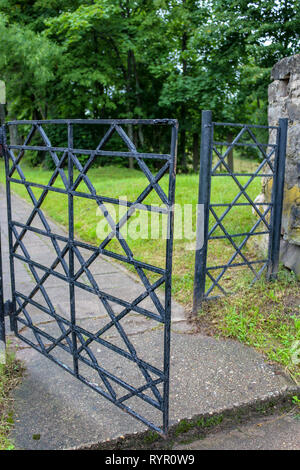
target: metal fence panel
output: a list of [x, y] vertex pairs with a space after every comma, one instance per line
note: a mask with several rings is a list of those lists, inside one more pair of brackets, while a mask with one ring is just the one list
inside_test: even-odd
[[[15, 126], [28, 126], [28, 132], [22, 144], [3, 142], [6, 172], [10, 267], [12, 292], [11, 326], [16, 336], [70, 373], [121, 409], [126, 411], [156, 431], [166, 433], [168, 428], [171, 300], [171, 285], [173, 234], [173, 213], [178, 124], [176, 120], [163, 119], [159, 120], [79, 120], [19, 121], [7, 122], [6, 129]], [[161, 268], [137, 259], [121, 233], [121, 228], [133, 215], [136, 209], [147, 211], [153, 210], [152, 205], [142, 203], [151, 192], [155, 192], [165, 208], [159, 211], [167, 217], [168, 237], [166, 241], [165, 267]], [[136, 199], [125, 203], [117, 198], [98, 194], [87, 173], [95, 158], [99, 156], [125, 158], [133, 158], [141, 172], [146, 177], [147, 183]], [[92, 265], [100, 255], [119, 261], [134, 267], [145, 291], [131, 302], [110, 294], [99, 286], [91, 270]], [[130, 338], [122, 326], [122, 321], [131, 312], [155, 320], [163, 327], [163, 362], [159, 368], [140, 358]], [[77, 197], [95, 201], [111, 228], [111, 233], [97, 246], [76, 239], [74, 224], [74, 202]], [[123, 128], [129, 125], [161, 126], [171, 129], [169, 153], [140, 153]], [[97, 332], [87, 331], [77, 323], [76, 289], [81, 289], [87, 293], [92, 293], [105, 310], [109, 321]], [[67, 198], [68, 222], [68, 235], [53, 233], [46, 215], [41, 207], [48, 195], [53, 191]], [[21, 166], [25, 152], [41, 152], [49, 152], [54, 170], [47, 184], [28, 180]], [[97, 344], [109, 351], [112, 364], [117, 363], [118, 358], [124, 358], [134, 365], [142, 376], [144, 383], [139, 386], [130, 383], [130, 379], [110, 371], [96, 358], [91, 346]], [[55, 250], [56, 258], [49, 266], [34, 261], [30, 255], [24, 240], [27, 233], [33, 233], [46, 238]], [[74, 128], [79, 125], [109, 126], [96, 149], [74, 149]], [[70, 315], [68, 320], [54, 308], [45, 285], [51, 276], [68, 286]], [[33, 206], [31, 213], [25, 223], [13, 218], [11, 187], [12, 183], [25, 187]], [[16, 288], [15, 260], [20, 260], [25, 263], [35, 283], [35, 287], [28, 293]], [[158, 410], [162, 419], [162, 425], [153, 422], [127, 404], [132, 397], [137, 398]], [[60, 333], [58, 338], [46, 328], [42, 329], [35, 325], [29, 308], [43, 312], [58, 326]], [[44, 127], [56, 125], [67, 128], [67, 145], [63, 147], [53, 145]], [[106, 204], [126, 204], [126, 213], [116, 224], [111, 216]], [[104, 147], [113, 135], [118, 137], [128, 150], [105, 150]], [[113, 327], [117, 330], [123, 347], [103, 338], [103, 334]], [[79, 371], [81, 365], [93, 369], [98, 376], [100, 383], [94, 383]], [[158, 310], [151, 311], [138, 305], [149, 296]], [[155, 176], [147, 164], [147, 160], [163, 162], [160, 169]], [[53, 354], [58, 350], [72, 357], [72, 364], [66, 364]], [[113, 238], [117, 239], [123, 250], [121, 254], [109, 249], [109, 244]], [[167, 193], [161, 188], [160, 181], [165, 174], [169, 178]], [[157, 289], [164, 285], [164, 305], [158, 300]], [[24, 325], [31, 330], [33, 340], [28, 339], [22, 332]], [[37, 215], [43, 227], [36, 227], [31, 223]], [[150, 282], [147, 272], [156, 274], [159, 278], [154, 282]], [[86, 276], [90, 285], [82, 283], [79, 278], [83, 272]], [[38, 135], [43, 144], [34, 145], [33, 138]], [[87, 189], [84, 193], [77, 188], [82, 181]], [[83, 165], [79, 159], [82, 154], [89, 156]], [[61, 178], [62, 187], [53, 186], [57, 178]], [[87, 260], [82, 255], [82, 248], [90, 253]], [[122, 309], [116, 313], [112, 307], [112, 303]], [[42, 301], [34, 299], [37, 293], [42, 296]], [[80, 266], [75, 268], [75, 260]], [[61, 265], [61, 273], [56, 269]]]
[[[279, 126], [260, 126], [232, 123], [224, 123], [212, 122], [212, 111], [202, 111], [202, 129], [199, 184], [199, 197], [198, 202], [204, 206], [204, 220], [198, 220], [198, 224], [204, 224], [204, 242], [202, 247], [196, 250], [195, 259], [195, 269], [193, 311], [196, 315], [205, 300], [214, 299], [229, 293], [222, 283], [224, 274], [230, 269], [245, 266], [252, 272], [254, 280], [256, 281], [266, 269], [269, 280], [276, 278], [278, 269], [281, 228], [281, 222], [287, 131], [287, 119], [279, 119]], [[229, 162], [230, 155], [234, 147], [250, 147], [258, 149], [262, 158], [255, 172], [249, 173], [239, 173], [234, 171]], [[251, 208], [258, 218], [249, 231], [230, 233], [226, 227], [225, 217], [233, 207], [243, 206]], [[211, 185], [212, 177], [228, 177], [235, 183], [237, 190], [233, 200], [229, 203], [211, 203]], [[229, 241], [234, 251], [227, 263], [208, 265], [207, 257], [210, 241], [223, 239]], [[269, 245], [267, 257], [259, 259], [249, 259], [242, 250], [251, 236], [269, 235]], [[247, 190], [256, 177], [273, 179], [271, 201], [257, 202], [252, 199]], [[221, 142], [214, 140], [215, 132], [217, 127], [222, 128], [230, 127], [236, 129], [236, 135], [231, 142]], [[274, 143], [262, 143], [258, 141], [254, 132], [259, 129], [265, 129], [276, 134]], [[243, 184], [239, 181], [239, 177], [248, 177], [247, 183]], [[217, 215], [217, 208], [224, 207], [224, 211], [221, 215]], [[262, 223], [264, 229], [258, 232], [257, 228]], [[221, 235], [214, 235], [217, 229], [221, 231]], [[239, 237], [243, 239], [240, 243], [236, 241]], [[242, 196], [245, 202], [238, 202]], [[215, 295], [216, 288], [221, 294]], [[209, 221], [212, 220], [211, 228], [209, 228]], [[243, 140], [247, 136], [250, 142]], [[225, 146], [225, 152], [219, 149]], [[267, 171], [261, 171], [267, 166]], [[215, 276], [214, 271], [220, 271]], [[207, 287], [208, 279], [211, 284]], [[215, 157], [216, 163], [212, 164]]]

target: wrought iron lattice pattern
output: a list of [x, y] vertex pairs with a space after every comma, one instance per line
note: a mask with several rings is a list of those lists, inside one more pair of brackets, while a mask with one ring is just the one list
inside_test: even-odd
[[[214, 299], [229, 293], [222, 280], [229, 269], [234, 268], [247, 267], [253, 275], [253, 281], [257, 280], [267, 268], [269, 277], [276, 277], [278, 268], [284, 174], [286, 140], [287, 132], [287, 119], [280, 119], [279, 126], [259, 126], [243, 124], [212, 122], [211, 111], [204, 111], [202, 115], [202, 134], [199, 189], [199, 203], [204, 205], [204, 235], [204, 242], [202, 247], [196, 251], [196, 256], [194, 292], [194, 312], [198, 311], [203, 300]], [[261, 153], [261, 161], [254, 173], [239, 173], [233, 171], [228, 158], [234, 147], [255, 147]], [[250, 207], [257, 218], [250, 229], [246, 231], [241, 230], [237, 233], [230, 233], [226, 226], [226, 217], [234, 207]], [[211, 203], [211, 177], [227, 177], [236, 184], [236, 194], [230, 203]], [[208, 251], [214, 246], [208, 242], [221, 239], [229, 241], [233, 252], [226, 264], [208, 265], [207, 258]], [[254, 236], [269, 236], [269, 244], [267, 256], [251, 260], [243, 250], [249, 239]], [[272, 181], [272, 196], [270, 201], [257, 202], [249, 195], [249, 187], [256, 178], [267, 178]], [[236, 135], [231, 142], [221, 142], [214, 140], [215, 131], [217, 127], [236, 129]], [[268, 144], [259, 142], [256, 136], [257, 129], [267, 129], [273, 134]], [[217, 214], [218, 208], [225, 209], [221, 214]], [[248, 178], [246, 182], [241, 182], [240, 177]], [[214, 157], [217, 163], [212, 163]], [[225, 145], [225, 152], [221, 150]]]
[[[173, 232], [173, 213], [171, 209], [174, 203], [176, 150], [177, 144], [177, 120], [76, 120], [20, 121], [8, 122], [7, 126], [29, 126], [29, 132], [22, 145], [4, 144], [7, 190], [7, 198], [12, 296], [11, 326], [16, 336], [59, 365], [114, 404], [137, 418], [156, 431], [166, 433], [168, 428], [171, 294], [171, 279]], [[166, 257], [164, 269], [136, 259], [121, 230], [137, 209], [147, 211], [156, 210], [166, 215], [169, 236], [166, 241]], [[124, 201], [114, 197], [97, 194], [96, 188], [88, 176], [88, 171], [98, 156], [132, 158], [148, 181], [146, 185], [134, 201]], [[92, 270], [93, 263], [100, 257], [105, 256], [128, 264], [134, 267], [143, 287], [142, 292], [132, 302], [114, 295], [102, 288]], [[121, 321], [131, 313], [159, 322], [163, 327], [163, 363], [158, 367], [141, 358]], [[74, 233], [74, 198], [86, 198], [95, 202], [108, 223], [111, 231], [99, 245], [95, 246], [76, 239]], [[166, 126], [171, 129], [170, 150], [168, 154], [139, 152], [124, 130], [129, 125]], [[107, 322], [96, 331], [91, 331], [82, 327], [77, 318], [76, 293], [79, 289], [94, 295], [107, 316]], [[28, 180], [20, 164], [26, 151], [48, 152], [55, 167], [47, 185]], [[45, 200], [52, 191], [67, 197], [68, 235], [54, 233], [42, 207]], [[108, 127], [95, 150], [74, 148], [74, 127], [89, 124]], [[48, 239], [55, 251], [55, 259], [47, 266], [32, 259], [25, 241], [29, 232]], [[24, 223], [12, 217], [11, 183], [24, 185], [34, 208]], [[70, 317], [66, 318], [54, 305], [47, 287], [47, 280], [53, 277], [67, 285]], [[16, 288], [15, 260], [25, 262], [35, 282], [33, 289], [28, 293]], [[108, 367], [112, 364], [117, 364], [123, 357], [137, 369], [143, 380], [142, 384], [130, 383], [130, 377], [120, 376]], [[44, 127], [52, 125], [67, 126], [67, 147], [53, 147]], [[162, 425], [153, 422], [143, 415], [143, 407], [136, 411], [128, 402], [132, 398], [137, 398], [158, 410], [162, 420]], [[36, 309], [55, 321], [59, 331], [59, 335], [35, 325], [31, 309]], [[114, 134], [126, 145], [127, 151], [105, 150], [105, 146]], [[125, 214], [116, 222], [111, 215], [107, 204], [127, 206]], [[155, 192], [162, 204], [159, 209], [149, 204], [143, 203], [151, 192]], [[104, 365], [95, 352], [95, 345], [103, 347], [110, 354]], [[162, 165], [156, 175], [148, 168], [147, 159], [161, 161]], [[113, 328], [117, 334], [120, 342], [114, 342], [103, 336]], [[65, 362], [53, 353], [58, 350], [71, 356], [71, 364]], [[84, 375], [88, 367], [94, 369], [100, 384]], [[112, 239], [117, 240], [123, 253], [108, 249]], [[164, 175], [168, 175], [168, 192], [163, 191], [160, 181]], [[31, 330], [34, 339], [28, 339], [22, 332], [24, 327]], [[157, 293], [157, 288], [165, 286], [164, 303]], [[152, 302], [152, 310], [140, 305], [148, 297]], [[153, 273], [159, 278], [154, 282], [150, 281], [147, 272]], [[34, 145], [31, 140], [38, 135], [42, 145]], [[82, 154], [89, 156], [83, 165], [79, 159]], [[62, 187], [53, 184], [60, 177], [63, 183]], [[42, 227], [34, 226], [33, 222], [38, 217]], [[87, 192], [79, 189], [80, 183], [86, 184]], [[86, 276], [87, 282], [82, 282], [82, 275]], [[84, 257], [82, 249], [90, 255]], [[41, 191], [37, 197], [35, 189]]]

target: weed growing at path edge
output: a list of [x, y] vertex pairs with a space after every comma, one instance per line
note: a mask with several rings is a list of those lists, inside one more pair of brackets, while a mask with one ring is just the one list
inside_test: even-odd
[[12, 390], [16, 387], [20, 380], [23, 372], [21, 364], [15, 357], [15, 354], [7, 347], [6, 364], [0, 364], [0, 450], [10, 450], [14, 448], [13, 444], [8, 437], [10, 431], [14, 423], [13, 414], [13, 400], [11, 394]]
[[268, 282], [263, 278], [250, 287], [247, 279], [241, 279], [239, 293], [204, 305], [197, 320], [200, 329], [207, 333], [235, 339], [256, 348], [266, 355], [269, 360], [283, 365], [296, 382], [300, 382], [300, 296], [299, 283], [294, 274], [282, 268], [276, 281]]

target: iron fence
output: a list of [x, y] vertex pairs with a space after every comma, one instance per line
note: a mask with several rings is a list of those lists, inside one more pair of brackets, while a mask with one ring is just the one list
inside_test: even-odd
[[[11, 328], [17, 337], [60, 366], [111, 402], [158, 432], [166, 433], [168, 428], [169, 408], [170, 325], [171, 317], [171, 285], [173, 230], [173, 211], [175, 184], [175, 173], [178, 125], [176, 120], [79, 120], [17, 121], [9, 122], [2, 129], [1, 145], [5, 160], [10, 267], [12, 298], [6, 302], [6, 312], [10, 318]], [[164, 269], [137, 259], [120, 231], [137, 210], [149, 211], [158, 209], [143, 203], [152, 190], [158, 196], [163, 206], [158, 211], [167, 217], [168, 237], [166, 241], [166, 254]], [[142, 175], [146, 177], [147, 184], [134, 201], [122, 201], [116, 197], [100, 195], [87, 174], [95, 159], [102, 156], [109, 157], [133, 158]], [[91, 270], [92, 265], [100, 256], [110, 258], [134, 267], [144, 290], [140, 295], [130, 302], [116, 296], [101, 288]], [[122, 326], [122, 321], [130, 312], [154, 320], [163, 327], [163, 360], [160, 368], [141, 358], [131, 339]], [[110, 226], [110, 234], [97, 246], [79, 240], [75, 237], [74, 220], [74, 203], [77, 197], [94, 201]], [[125, 131], [125, 127], [130, 125], [161, 126], [171, 129], [169, 154], [139, 152]], [[105, 310], [108, 320], [98, 331], [90, 331], [80, 326], [77, 318], [76, 289], [92, 294]], [[26, 152], [48, 152], [55, 168], [47, 185], [27, 178], [21, 164]], [[68, 222], [68, 234], [54, 233], [42, 206], [45, 200], [52, 192], [67, 198]], [[29, 233], [33, 233], [48, 240], [54, 249], [56, 258], [49, 266], [31, 259], [25, 237]], [[96, 149], [77, 149], [74, 145], [74, 127], [80, 125], [108, 126]], [[25, 187], [33, 208], [25, 223], [12, 217], [11, 183]], [[45, 286], [50, 277], [64, 282], [69, 291], [68, 299], [70, 312], [69, 320], [56, 309]], [[144, 381], [139, 385], [130, 383], [130, 379], [109, 370], [109, 364], [116, 364], [121, 356], [136, 367]], [[15, 263], [18, 259], [25, 263], [36, 285], [28, 293], [16, 287], [16, 276]], [[150, 420], [127, 403], [134, 396], [159, 411], [162, 417], [162, 426]], [[67, 146], [53, 146], [44, 128], [55, 125], [67, 127]], [[42, 312], [58, 326], [60, 334], [55, 336], [48, 327], [42, 328], [36, 325], [31, 312], [33, 308]], [[23, 126], [28, 132], [22, 144], [6, 142], [5, 130], [12, 126]], [[127, 211], [117, 223], [111, 215], [106, 204], [125, 205]], [[110, 358], [106, 368], [92, 347], [95, 343], [110, 352]], [[105, 146], [112, 136], [117, 136], [126, 150], [104, 150]], [[122, 346], [102, 337], [113, 327], [117, 330]], [[58, 350], [67, 353], [72, 359], [72, 364], [66, 364], [53, 352]], [[95, 371], [101, 384], [94, 382], [85, 376], [86, 367]], [[146, 161], [159, 161], [163, 164], [155, 176]], [[113, 239], [118, 241], [122, 254], [110, 249], [109, 245]], [[152, 300], [154, 307], [150, 310], [140, 305], [147, 297]], [[164, 176], [168, 177], [167, 193], [161, 188], [160, 181]], [[4, 306], [2, 310], [0, 332], [4, 339]], [[160, 301], [157, 290], [164, 285], [164, 302]], [[24, 327], [31, 330], [33, 336], [31, 340], [23, 332]], [[159, 278], [154, 282], [150, 281], [148, 272], [154, 274]], [[43, 226], [37, 228], [33, 223], [36, 216]], [[84, 273], [89, 282], [84, 284], [79, 277]], [[58, 177], [62, 180], [62, 187], [54, 185]], [[37, 135], [41, 142], [37, 144], [31, 143]], [[87, 156], [85, 163], [81, 163], [81, 154]], [[86, 259], [82, 254], [83, 249], [90, 254]], [[78, 189], [81, 183], [85, 184], [85, 191]], [[118, 305], [119, 311], [113, 307]]]
[[[249, 269], [256, 281], [266, 269], [268, 279], [276, 278], [279, 262], [279, 255], [281, 228], [281, 221], [284, 181], [285, 160], [288, 119], [279, 119], [279, 126], [260, 126], [244, 124], [212, 122], [212, 111], [202, 111], [202, 128], [198, 203], [203, 205], [204, 220], [198, 219], [197, 234], [203, 238], [203, 245], [196, 250], [194, 288], [193, 313], [197, 313], [201, 307], [204, 300], [214, 299], [229, 293], [222, 281], [227, 270], [245, 267]], [[237, 148], [256, 148], [262, 157], [255, 172], [234, 172], [232, 165], [232, 149]], [[251, 228], [244, 231], [239, 224], [239, 232], [229, 233], [225, 218], [234, 207], [250, 208], [257, 217]], [[236, 193], [232, 201], [224, 203], [212, 203], [212, 177], [229, 178], [235, 185]], [[208, 254], [216, 240], [227, 240], [234, 252], [226, 263], [220, 263], [208, 262]], [[264, 178], [268, 181], [272, 181], [271, 200], [259, 202], [249, 194], [249, 187], [255, 178]], [[267, 255], [250, 259], [244, 248], [252, 236], [258, 237], [269, 236]], [[236, 133], [231, 142], [215, 141], [216, 130], [230, 129], [231, 134], [235, 128]], [[256, 132], [264, 129], [270, 133], [269, 142], [262, 143], [257, 140]], [[224, 209], [223, 214], [216, 214], [219, 209]], [[241, 178], [249, 178], [245, 183]], [[217, 289], [219, 294], [213, 295]], [[241, 241], [237, 242], [239, 237]]]

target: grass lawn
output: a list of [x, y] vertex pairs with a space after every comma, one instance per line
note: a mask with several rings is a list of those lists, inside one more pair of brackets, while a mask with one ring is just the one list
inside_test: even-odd
[[[251, 273], [234, 268], [227, 271], [223, 281], [236, 295], [208, 303], [198, 319], [198, 327], [207, 332], [237, 339], [264, 352], [270, 360], [281, 363], [295, 378], [299, 377], [299, 365], [295, 364], [295, 353], [296, 341], [300, 340], [300, 330], [299, 309], [300, 299], [298, 294], [299, 284], [295, 278], [284, 270], [277, 281], [267, 284], [263, 278], [250, 289]], [[148, 181], [139, 171], [115, 167], [90, 168], [88, 175], [99, 195], [117, 197], [125, 197], [132, 202], [146, 186]], [[190, 240], [186, 237], [174, 240], [173, 277], [173, 296], [189, 310], [192, 303], [194, 267], [194, 251], [189, 249]], [[74, 201], [75, 217], [74, 223], [76, 235], [86, 241], [96, 245], [101, 241], [97, 236], [96, 228], [101, 218], [95, 202], [84, 198], [76, 197]], [[133, 239], [130, 235], [127, 241], [136, 258], [157, 266], [164, 267], [165, 241], [157, 240]], [[233, 208], [224, 219], [224, 224], [229, 233], [247, 232], [257, 220], [250, 207], [242, 206]], [[188, 204], [196, 205], [198, 196], [198, 175], [179, 175], [176, 181], [176, 203], [181, 205]], [[41, 206], [50, 217], [67, 228], [68, 224], [67, 196], [54, 192], [50, 192]], [[233, 181], [226, 177], [214, 177], [212, 183], [212, 192], [211, 203], [230, 203], [239, 190]], [[215, 240], [210, 243], [208, 253], [208, 265], [225, 264], [234, 252], [229, 242], [224, 240]], [[22, 165], [27, 180], [38, 183], [47, 184], [53, 172]], [[246, 165], [244, 160], [240, 159], [235, 164], [235, 172], [251, 172], [258, 163], [251, 162]], [[256, 178], [246, 190], [253, 200], [260, 192], [260, 179]], [[253, 260], [260, 256], [252, 242], [243, 247], [243, 253]], [[23, 185], [12, 184], [12, 190], [29, 201], [28, 193]], [[117, 241], [113, 241], [107, 246], [110, 250], [124, 254]], [[159, 198], [152, 192], [144, 202], [154, 204], [160, 204]], [[163, 178], [160, 184], [167, 193], [167, 178]], [[88, 192], [86, 185], [81, 183], [77, 191]], [[240, 176], [239, 181], [244, 185], [248, 180], [248, 176]], [[64, 187], [60, 177], [55, 183], [56, 187]], [[41, 189], [33, 188], [36, 198], [40, 195]], [[216, 208], [216, 212], [219, 217], [225, 208]], [[221, 229], [217, 229], [214, 235], [222, 235]], [[195, 230], [195, 209], [193, 215], [193, 225]], [[237, 202], [247, 202], [243, 196]], [[4, 170], [2, 165], [1, 174], [4, 182]], [[107, 209], [112, 210], [113, 206], [107, 203]], [[237, 245], [243, 240], [236, 239]], [[241, 262], [238, 256], [235, 262]], [[264, 230], [261, 225], [257, 230]], [[75, 172], [74, 178], [79, 174]]]
[[[134, 200], [148, 184], [148, 180], [140, 171], [114, 167], [90, 168], [88, 175], [99, 195], [126, 198], [130, 201]], [[180, 239], [175, 234], [174, 247], [173, 274], [173, 296], [190, 309], [192, 301], [194, 266], [194, 251], [190, 249], [191, 243], [188, 235]], [[97, 224], [103, 220], [98, 210], [96, 202], [85, 198], [75, 197], [74, 202], [74, 225], [77, 236], [86, 241], [96, 245], [100, 243], [96, 230]], [[165, 261], [165, 240], [155, 239], [150, 240], [146, 229], [144, 236], [149, 239], [134, 239], [129, 234], [127, 241], [134, 254], [135, 258], [163, 268]], [[198, 197], [198, 175], [178, 175], [176, 182], [176, 205], [192, 204], [193, 209], [193, 230], [195, 230], [196, 214], [195, 208]], [[256, 221], [250, 207], [234, 207], [224, 219], [225, 226], [229, 233], [247, 232]], [[57, 222], [68, 228], [68, 205], [67, 196], [53, 192], [49, 192], [42, 205], [42, 209]], [[212, 180], [212, 196], [211, 201], [217, 203], [230, 203], [238, 191], [238, 187], [230, 178], [217, 177]], [[210, 266], [228, 261], [234, 250], [230, 243], [223, 240], [213, 240], [208, 252], [208, 259]], [[47, 184], [53, 172], [38, 168], [21, 165], [27, 180], [36, 183]], [[12, 183], [11, 189], [29, 202], [30, 198], [24, 185]], [[257, 177], [249, 186], [248, 193], [253, 199], [260, 193], [260, 181]], [[161, 204], [158, 195], [154, 191], [143, 201], [154, 205]], [[108, 246], [109, 250], [124, 254], [122, 249], [116, 240], [112, 240]], [[167, 194], [168, 178], [164, 177], [160, 184]], [[63, 188], [63, 182], [59, 176], [53, 186]], [[84, 182], [78, 186], [78, 191], [89, 192]], [[179, 208], [175, 213], [175, 232], [179, 233], [177, 219]], [[37, 188], [32, 188], [37, 199], [43, 190]], [[224, 212], [225, 208], [215, 208], [218, 217]], [[246, 184], [248, 177], [239, 177], [241, 183]], [[111, 204], [105, 204], [110, 212], [116, 207]], [[223, 235], [221, 229], [217, 229], [214, 235]], [[247, 202], [242, 195], [238, 202]], [[140, 216], [140, 210], [132, 219]], [[223, 280], [228, 283], [228, 274]], [[4, 172], [1, 166], [2, 182]], [[244, 160], [240, 162], [243, 170]], [[75, 171], [74, 180], [79, 173]], [[126, 209], [122, 207], [121, 216]], [[236, 163], [236, 172], [240, 170]], [[213, 219], [212, 215], [210, 224], [212, 227]], [[243, 251], [247, 253], [247, 245]], [[147, 227], [150, 231], [150, 222]], [[229, 279], [234, 280], [230, 274]], [[156, 280], [154, 275], [151, 280]]]
[[239, 281], [239, 289], [241, 293], [212, 302], [208, 302], [200, 313], [196, 323], [201, 332], [211, 335], [236, 339], [261, 351], [270, 361], [280, 363], [298, 384], [300, 381], [300, 295], [299, 282], [294, 274], [281, 267], [276, 281], [268, 282], [263, 278], [250, 287], [247, 275]]
[[6, 358], [6, 364], [0, 364], [0, 450], [10, 450], [14, 448], [13, 444], [9, 439], [9, 432], [14, 423], [13, 414], [13, 401], [11, 395], [12, 391], [20, 381], [23, 371], [20, 362], [16, 360], [13, 351], [12, 353], [8, 347]]

